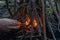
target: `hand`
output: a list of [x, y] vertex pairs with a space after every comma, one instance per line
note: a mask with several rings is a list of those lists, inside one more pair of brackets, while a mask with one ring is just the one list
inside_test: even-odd
[[3, 18], [1, 19], [0, 20], [0, 31], [10, 31], [12, 29], [19, 29], [21, 23], [16, 20], [4, 18]]

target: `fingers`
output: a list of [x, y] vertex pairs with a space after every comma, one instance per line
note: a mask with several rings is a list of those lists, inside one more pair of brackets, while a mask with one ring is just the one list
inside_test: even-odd
[[18, 30], [21, 26], [21, 22], [18, 21]]
[[12, 29], [19, 29], [20, 28], [20, 24], [21, 24], [19, 21], [11, 19], [3, 18], [1, 19], [0, 20], [0, 31], [10, 31]]

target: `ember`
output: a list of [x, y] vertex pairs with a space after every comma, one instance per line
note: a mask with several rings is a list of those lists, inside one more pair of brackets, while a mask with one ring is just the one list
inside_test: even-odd
[[25, 25], [29, 25], [30, 23], [30, 18], [28, 16], [26, 19]]
[[37, 22], [35, 17], [33, 20], [33, 23], [35, 29], [37, 26]]

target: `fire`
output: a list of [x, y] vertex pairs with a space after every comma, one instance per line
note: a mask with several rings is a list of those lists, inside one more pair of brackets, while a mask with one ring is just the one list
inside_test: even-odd
[[[28, 29], [30, 30], [32, 26], [30, 23], [31, 21], [29, 16], [27, 17], [26, 18], [23, 23], [19, 22], [18, 23], [18, 27], [23, 26]], [[32, 22], [33, 22], [33, 25], [36, 30], [37, 27], [37, 21], [35, 17]]]
[[[29, 25], [30, 23], [30, 18], [28, 16], [26, 19], [25, 25]], [[35, 29], [37, 26], [37, 22], [35, 17], [33, 20], [33, 25]]]
[[33, 23], [34, 28], [36, 28], [37, 27], [37, 23], [36, 18], [34, 18]]
[[30, 23], [30, 18], [28, 16], [26, 19], [25, 25], [29, 25]]

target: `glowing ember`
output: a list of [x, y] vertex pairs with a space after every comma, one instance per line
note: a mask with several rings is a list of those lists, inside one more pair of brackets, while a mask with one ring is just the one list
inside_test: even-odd
[[37, 22], [35, 17], [33, 21], [34, 28], [38, 27], [37, 26]]
[[30, 24], [30, 18], [28, 17], [27, 16], [25, 24], [28, 25]]

